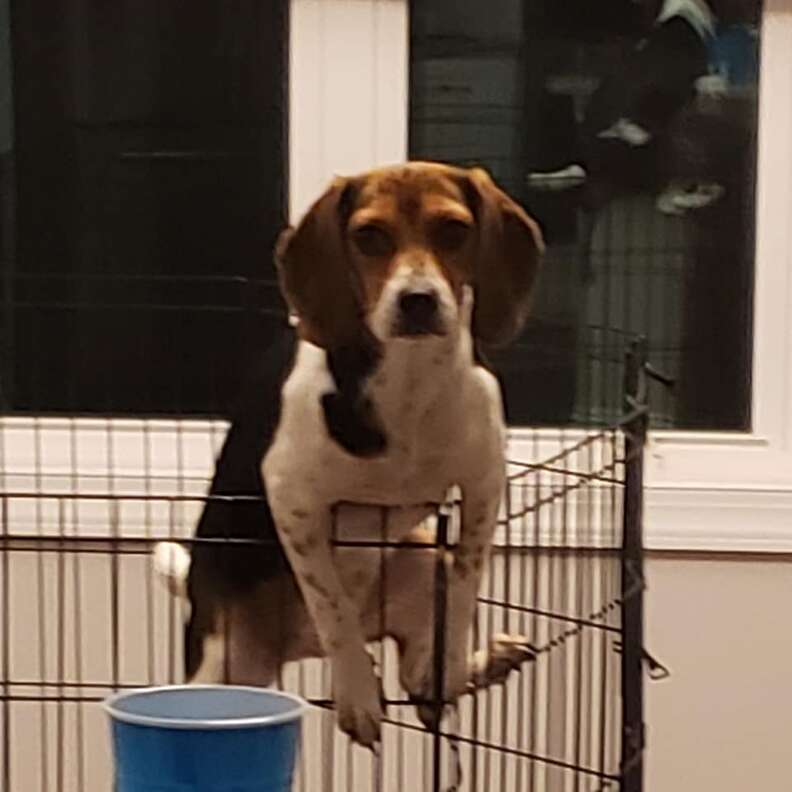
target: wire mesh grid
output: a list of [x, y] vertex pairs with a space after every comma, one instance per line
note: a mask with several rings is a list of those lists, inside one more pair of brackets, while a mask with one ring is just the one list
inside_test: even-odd
[[[619, 787], [623, 769], [621, 645], [635, 642], [624, 638], [623, 603], [640, 596], [640, 578], [623, 579], [622, 531], [627, 434], [615, 428], [572, 434], [532, 433], [529, 440], [536, 463], [510, 464], [508, 487], [474, 627], [474, 648], [483, 649], [497, 632], [526, 635], [535, 653], [502, 684], [466, 696], [433, 734], [421, 726], [398, 683], [396, 648], [388, 641], [373, 647], [388, 707], [379, 755], [354, 746], [335, 729], [328, 664], [317, 658], [286, 666], [280, 683], [315, 703], [304, 727], [304, 745], [295, 789], [601, 790]], [[181, 681], [184, 609], [155, 578], [149, 558], [154, 543], [167, 537], [188, 543], [204, 502], [206, 480], [195, 474], [199, 445], [209, 469], [223, 426], [209, 433], [189, 423], [140, 423], [96, 422], [94, 431], [110, 461], [130, 450], [131, 436], [149, 462], [170, 442], [181, 462], [173, 479], [153, 475], [102, 477], [80, 476], [81, 438], [74, 421], [6, 419], [1, 433], [4, 460], [27, 430], [30, 456], [40, 467], [14, 477], [4, 464], [0, 589], [1, 781], [3, 790], [97, 790], [110, 788], [111, 769], [104, 717], [98, 702], [112, 690]], [[433, 519], [435, 547], [453, 540], [457, 522], [453, 506]], [[67, 476], [44, 474], [41, 461], [66, 449]], [[356, 550], [340, 538], [335, 553]]]

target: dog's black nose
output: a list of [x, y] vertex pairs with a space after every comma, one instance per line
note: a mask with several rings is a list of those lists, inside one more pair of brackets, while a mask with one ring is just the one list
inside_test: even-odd
[[401, 323], [404, 334], [418, 334], [434, 332], [436, 328], [438, 309], [438, 299], [435, 291], [403, 291], [399, 297], [399, 307], [401, 315]]

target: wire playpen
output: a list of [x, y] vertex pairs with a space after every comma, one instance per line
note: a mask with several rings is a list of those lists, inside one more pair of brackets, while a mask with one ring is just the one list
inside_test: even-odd
[[[536, 178], [580, 153], [586, 106], [607, 74], [621, 87], [625, 49], [644, 37], [647, 2], [576, 3], [302, 2], [244, 3], [231, 15], [223, 4], [150, 4], [129, 14], [102, 4], [66, 3], [59, 15], [0, 0], [0, 28], [8, 55], [0, 66], [0, 93], [7, 98], [0, 130], [0, 522], [0, 792], [95, 792], [111, 788], [111, 756], [101, 701], [114, 690], [178, 682], [183, 678], [184, 608], [154, 576], [151, 549], [164, 538], [190, 545], [228, 424], [223, 420], [250, 364], [285, 319], [267, 261], [276, 232], [335, 167], [409, 157], [481, 165], [540, 221], [548, 241], [545, 271], [529, 325], [515, 346], [493, 355], [515, 426], [510, 438], [507, 490], [474, 626], [475, 650], [503, 632], [525, 635], [526, 660], [501, 684], [466, 695], [433, 731], [423, 727], [399, 686], [393, 645], [372, 646], [387, 705], [383, 739], [376, 754], [353, 745], [335, 727], [329, 666], [318, 658], [287, 666], [279, 684], [309, 699], [296, 791], [639, 792], [643, 789], [643, 625], [642, 474], [651, 360], [681, 382], [681, 392], [652, 396], [652, 427], [744, 429], [749, 423], [753, 242], [756, 96], [751, 76], [720, 104], [704, 93], [690, 100], [646, 165], [610, 167], [596, 187], [551, 189]], [[661, 205], [670, 188], [703, 180], [723, 193], [709, 206], [677, 212]], [[456, 506], [452, 501], [432, 518], [435, 555], [456, 540]], [[438, 562], [433, 610], [444, 613], [444, 566]], [[743, 25], [758, 23], [760, 3], [746, 3]], [[335, 553], [354, 552], [356, 544], [336, 536]], [[436, 656], [442, 658], [443, 620], [437, 617]]]
[[[517, 431], [511, 439], [521, 461], [510, 463], [503, 509], [474, 627], [475, 646], [482, 649], [499, 632], [527, 636], [531, 655], [504, 683], [466, 696], [433, 732], [421, 726], [398, 684], [394, 648], [387, 642], [373, 648], [386, 699], [386, 722], [377, 754], [352, 745], [335, 727], [327, 663], [316, 658], [287, 666], [279, 683], [315, 704], [306, 720], [296, 790], [549, 790], [563, 792], [643, 788], [641, 471], [646, 421], [646, 343], [598, 328], [581, 354], [595, 356], [609, 367], [608, 388], [624, 383], [622, 416], [603, 428]], [[5, 791], [86, 792], [111, 788], [111, 770], [107, 726], [99, 703], [113, 690], [179, 682], [182, 678], [183, 608], [154, 577], [151, 561], [152, 545], [164, 538], [190, 542], [225, 426], [221, 421], [34, 417], [4, 417], [0, 440], [2, 542], [0, 556], [0, 789]], [[453, 502], [434, 517], [436, 547], [453, 543], [456, 524]], [[444, 598], [442, 564], [437, 565], [435, 613], [442, 614]], [[355, 546], [338, 536], [337, 554]], [[435, 649], [442, 654], [442, 628]], [[372, 552], [385, 553], [387, 542]]]

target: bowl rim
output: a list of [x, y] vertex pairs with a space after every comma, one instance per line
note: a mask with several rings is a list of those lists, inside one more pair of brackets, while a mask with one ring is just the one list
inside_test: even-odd
[[[283, 691], [251, 686], [210, 684], [174, 684], [130, 689], [117, 692], [107, 697], [102, 703], [103, 708], [112, 720], [134, 725], [166, 729], [195, 730], [215, 730], [251, 728], [273, 726], [287, 723], [301, 719], [309, 707], [307, 702], [300, 697]], [[190, 690], [208, 690], [245, 692], [285, 699], [295, 705], [292, 710], [282, 713], [249, 717], [196, 719], [182, 718], [171, 718], [131, 713], [118, 709], [118, 704], [124, 699], [173, 691], [187, 691]]]

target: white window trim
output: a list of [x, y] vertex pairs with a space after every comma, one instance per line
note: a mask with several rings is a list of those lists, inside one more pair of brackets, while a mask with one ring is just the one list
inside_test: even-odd
[[[754, 303], [752, 403], [752, 429], [744, 433], [659, 431], [650, 433], [645, 472], [645, 545], [658, 549], [740, 552], [792, 552], [792, 225], [790, 221], [792, 195], [792, 0], [766, 0], [763, 20], [757, 180], [757, 230]], [[531, 431], [515, 429], [512, 456], [518, 459], [534, 442]]]
[[[762, 81], [760, 94], [753, 392], [753, 429], [746, 433], [714, 433], [652, 432], [646, 454], [646, 543], [649, 548], [717, 551], [792, 552], [792, 233], [789, 220], [792, 187], [792, 0], [766, 0], [762, 38]], [[402, 161], [407, 155], [408, 62], [407, 0], [292, 0], [290, 70], [290, 215], [298, 218], [334, 174], [362, 171], [376, 164]], [[149, 491], [200, 494], [205, 488], [225, 426], [224, 422], [1, 418], [0, 487], [6, 491]], [[575, 438], [575, 431], [514, 429], [509, 450], [511, 459], [533, 460]], [[106, 513], [96, 513], [85, 530], [107, 523]], [[29, 527], [42, 530], [42, 517], [39, 513]], [[60, 518], [50, 510], [50, 523], [55, 526]]]

